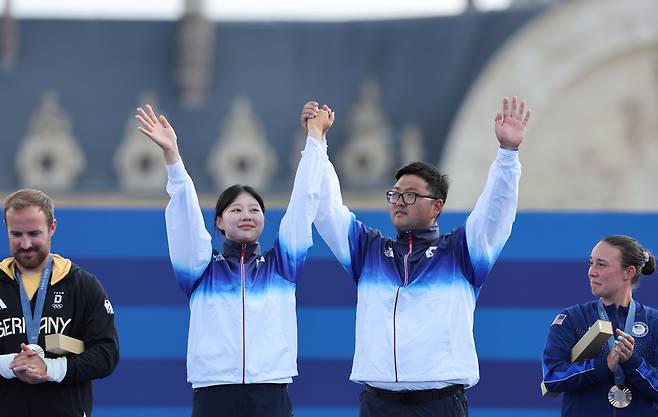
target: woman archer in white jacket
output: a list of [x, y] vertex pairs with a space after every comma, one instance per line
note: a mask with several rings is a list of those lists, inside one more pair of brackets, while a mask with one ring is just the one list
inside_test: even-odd
[[297, 343], [295, 287], [312, 240], [311, 225], [317, 209], [323, 169], [327, 157], [325, 135], [335, 119], [330, 109], [321, 111], [317, 121], [309, 122], [309, 134], [296, 175], [289, 205], [282, 219], [273, 248], [261, 253], [258, 240], [263, 230], [265, 205], [259, 194], [249, 186], [235, 185], [224, 191], [217, 200], [214, 225], [225, 237], [223, 251], [213, 251], [210, 233], [206, 230], [194, 185], [185, 168], [178, 150], [176, 134], [164, 115], [157, 117], [150, 105], [137, 109], [136, 117], [140, 124], [139, 130], [163, 150], [168, 174], [167, 192], [171, 196], [165, 214], [170, 257], [177, 281], [189, 298], [191, 312], [188, 338], [187, 377], [194, 390], [193, 417], [226, 416], [259, 416], [278, 417], [291, 416], [292, 409], [286, 386], [296, 374]]

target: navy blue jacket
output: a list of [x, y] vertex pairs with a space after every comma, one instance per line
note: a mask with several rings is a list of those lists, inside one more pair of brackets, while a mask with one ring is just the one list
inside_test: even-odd
[[[635, 340], [633, 356], [626, 362], [620, 364], [625, 376], [625, 385], [632, 390], [632, 403], [624, 409], [614, 409], [608, 401], [607, 395], [609, 390], [615, 383], [613, 374], [607, 367], [608, 344], [604, 345], [598, 355], [593, 358], [574, 363], [570, 362], [570, 350], [598, 318], [597, 301], [590, 302], [569, 307], [562, 312], [551, 325], [542, 361], [544, 383], [549, 391], [564, 393], [562, 408], [562, 416], [614, 416], [655, 417], [658, 413], [658, 371], [655, 367], [658, 363], [657, 341], [658, 331], [658, 310], [638, 303], [631, 334]], [[611, 305], [605, 308], [615, 330], [619, 327], [623, 330], [628, 312], [628, 308]]]

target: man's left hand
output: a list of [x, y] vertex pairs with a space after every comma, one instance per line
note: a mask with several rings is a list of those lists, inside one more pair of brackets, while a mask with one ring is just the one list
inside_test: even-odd
[[515, 95], [511, 100], [511, 109], [510, 106], [510, 100], [507, 96], [503, 98], [503, 111], [497, 114], [495, 120], [495, 133], [500, 143], [501, 148], [506, 149], [517, 150], [522, 142], [524, 138], [526, 127], [531, 115], [530, 109], [526, 111], [526, 104], [525, 100], [521, 100], [520, 104], [517, 109], [517, 103], [518, 99]]

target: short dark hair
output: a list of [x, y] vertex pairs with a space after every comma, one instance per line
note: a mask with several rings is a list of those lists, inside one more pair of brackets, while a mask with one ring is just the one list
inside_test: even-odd
[[635, 239], [631, 237], [623, 235], [610, 235], [601, 240], [610, 245], [619, 249], [621, 254], [621, 263], [624, 268], [631, 266], [635, 266], [636, 273], [632, 280], [632, 286], [637, 286], [640, 274], [649, 275], [655, 272], [656, 264], [656, 258]]
[[54, 220], [54, 203], [52, 199], [41, 190], [33, 189], [21, 189], [9, 195], [4, 202], [4, 220], [6, 224], [7, 212], [11, 209], [18, 211], [33, 206], [37, 207], [45, 214], [47, 225], [50, 226]]
[[435, 197], [442, 200], [445, 204], [447, 197], [449, 186], [449, 179], [447, 175], [442, 173], [435, 167], [423, 162], [413, 162], [399, 169], [395, 175], [395, 179], [398, 180], [405, 175], [415, 175], [421, 178], [427, 182], [429, 192]]
[[[246, 185], [236, 184], [229, 187], [220, 194], [216, 203], [215, 214], [215, 220], [223, 215], [222, 214], [227, 207], [234, 202], [237, 197], [244, 192], [249, 194], [256, 199], [263, 213], [265, 212], [265, 207], [263, 199], [259, 193], [252, 187]], [[226, 233], [220, 229], [221, 233]]]

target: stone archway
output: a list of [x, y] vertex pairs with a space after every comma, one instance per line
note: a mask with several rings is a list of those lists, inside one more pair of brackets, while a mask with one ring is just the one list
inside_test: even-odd
[[515, 94], [527, 98], [534, 115], [520, 156], [523, 166], [519, 204], [520, 209], [575, 210], [658, 210], [658, 68], [658, 3], [654, 0], [637, 0], [626, 2], [611, 0], [582, 0], [564, 2], [541, 15], [515, 34], [492, 59], [473, 85], [454, 122], [440, 165], [452, 178], [453, 186], [448, 199], [448, 209], [470, 209], [482, 189], [488, 168], [494, 156], [497, 143], [493, 131], [493, 119], [500, 106], [501, 96]]

